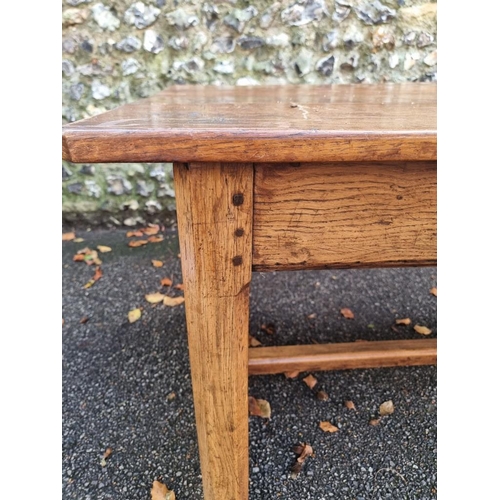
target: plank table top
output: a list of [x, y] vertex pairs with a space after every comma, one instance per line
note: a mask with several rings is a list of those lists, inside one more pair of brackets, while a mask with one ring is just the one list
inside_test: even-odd
[[436, 114], [437, 88], [436, 83], [398, 83], [303, 86], [299, 85], [235, 87], [201, 86], [171, 86], [153, 96], [124, 105], [96, 116], [63, 126], [63, 159], [75, 162], [210, 162], [252, 162], [395, 161], [436, 160], [437, 152]]

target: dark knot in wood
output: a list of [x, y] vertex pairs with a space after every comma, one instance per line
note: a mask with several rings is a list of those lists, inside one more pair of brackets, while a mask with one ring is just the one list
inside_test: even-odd
[[244, 200], [244, 197], [242, 193], [238, 193], [234, 194], [232, 199], [233, 203], [233, 205], [238, 206], [242, 205]]

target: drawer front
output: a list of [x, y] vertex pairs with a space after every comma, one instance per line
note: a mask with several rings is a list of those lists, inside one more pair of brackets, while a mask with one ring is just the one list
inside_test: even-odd
[[255, 164], [253, 248], [253, 270], [276, 270], [367, 267], [387, 267], [435, 265], [437, 260], [437, 164], [432, 162], [262, 164]]

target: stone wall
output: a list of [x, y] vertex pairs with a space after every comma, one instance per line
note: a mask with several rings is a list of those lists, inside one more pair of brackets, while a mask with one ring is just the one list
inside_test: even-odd
[[[228, 85], [351, 83], [418, 81], [436, 81], [437, 3], [424, 0], [288, 0], [276, 2], [270, 0], [211, 0], [207, 1], [153, 0], [144, 2], [128, 0], [63, 0], [63, 25], [62, 55], [63, 90], [63, 123], [95, 115], [122, 104], [148, 96], [171, 84], [205, 84]], [[81, 165], [63, 163], [63, 218], [67, 221], [133, 225], [155, 220], [172, 221], [175, 204], [171, 164]]]

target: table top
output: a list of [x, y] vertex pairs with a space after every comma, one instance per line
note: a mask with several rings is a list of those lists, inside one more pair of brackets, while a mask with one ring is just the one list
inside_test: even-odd
[[127, 104], [93, 117], [63, 126], [63, 159], [75, 162], [157, 162], [172, 161], [227, 162], [386, 161], [435, 160], [437, 152], [436, 113], [437, 87], [435, 83], [400, 83], [303, 86], [302, 85], [231, 87], [189, 85], [171, 86], [151, 97]]

